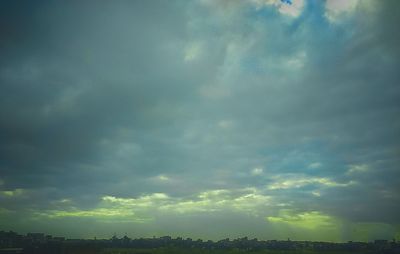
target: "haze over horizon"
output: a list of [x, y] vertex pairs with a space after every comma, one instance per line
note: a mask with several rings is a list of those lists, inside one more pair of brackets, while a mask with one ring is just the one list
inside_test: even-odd
[[400, 2], [393, 0], [285, 0], [252, 0], [50, 1], [0, 1], [0, 229], [20, 232], [42, 232], [75, 238], [111, 237], [114, 232], [121, 236], [126, 233], [132, 238], [169, 235], [213, 240], [238, 237], [324, 241], [367, 241], [377, 239], [400, 239], [400, 40]]

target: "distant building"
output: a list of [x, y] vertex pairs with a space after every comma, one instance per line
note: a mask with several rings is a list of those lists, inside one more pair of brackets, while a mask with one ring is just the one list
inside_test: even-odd
[[6, 248], [4, 249], [0, 249], [0, 254], [22, 254], [23, 252], [23, 248]]
[[373, 242], [377, 245], [384, 245], [388, 244], [388, 240], [376, 240]]
[[54, 237], [53, 240], [56, 241], [60, 242], [65, 241], [65, 237]]
[[45, 234], [41, 233], [28, 233], [27, 236], [27, 238], [31, 240], [33, 242], [45, 242], [46, 238], [45, 239]]

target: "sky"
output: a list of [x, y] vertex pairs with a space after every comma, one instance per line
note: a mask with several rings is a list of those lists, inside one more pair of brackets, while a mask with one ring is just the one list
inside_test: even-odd
[[398, 31], [400, 2], [396, 0], [253, 0], [41, 1], [0, 1], [0, 230], [13, 230], [20, 233], [39, 232], [75, 238], [109, 238], [114, 234], [136, 238], [168, 235], [216, 240], [239, 237], [326, 241], [370, 241], [376, 239], [400, 239], [400, 35]]

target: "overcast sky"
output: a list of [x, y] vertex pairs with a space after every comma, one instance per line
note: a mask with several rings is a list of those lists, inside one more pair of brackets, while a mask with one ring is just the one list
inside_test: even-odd
[[120, 236], [143, 237], [168, 235], [208, 239], [232, 238], [245, 236], [263, 239], [285, 239], [338, 241], [400, 238], [400, 33], [400, 3], [396, 0], [239, 0], [220, 0], [150, 1], [0, 1], [0, 230], [13, 230], [21, 233], [42, 232], [71, 237], [110, 237], [115, 233]]

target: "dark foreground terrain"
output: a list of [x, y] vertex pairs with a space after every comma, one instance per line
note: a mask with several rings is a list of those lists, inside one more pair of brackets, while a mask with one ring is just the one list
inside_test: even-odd
[[323, 250], [261, 250], [243, 250], [239, 249], [213, 250], [193, 249], [175, 248], [169, 248], [147, 249], [117, 249], [114, 248], [110, 249], [105, 249], [98, 253], [111, 254], [242, 254], [246, 253], [255, 254], [323, 254], [344, 254], [357, 253], [361, 254], [376, 253], [387, 253], [385, 252], [377, 252], [372, 250], [356, 251], [345, 251]]
[[0, 249], [1, 254], [12, 254], [20, 253], [29, 254], [33, 253], [42, 254], [48, 253], [61, 254], [243, 254], [247, 253], [252, 254], [354, 254], [352, 253], [361, 254], [390, 253], [400, 253], [399, 251], [389, 250], [303, 250], [267, 250], [269, 249], [261, 250], [226, 249], [215, 249], [211, 250], [192, 248], [182, 248], [170, 247], [150, 249], [124, 248], [101, 248], [84, 247], [80, 248], [49, 249], [37, 249], [33, 250], [17, 248]]
[[110, 239], [66, 239], [63, 237], [55, 237], [41, 233], [29, 233], [25, 235], [20, 235], [11, 231], [8, 232], [0, 231], [0, 254], [240, 254], [244, 253], [259, 254], [295, 254], [299, 253], [308, 254], [340, 254], [354, 253], [365, 254], [400, 254], [400, 242], [394, 240], [390, 241], [384, 240], [376, 240], [373, 242], [355, 242], [339, 243], [304, 241], [278, 240], [265, 240], [249, 239], [246, 237], [232, 240], [228, 239], [224, 239], [219, 241], [204, 241], [200, 239], [196, 240], [179, 238], [172, 238], [168, 236], [157, 238], [149, 238], [131, 239], [126, 236], [119, 238], [114, 236]]

